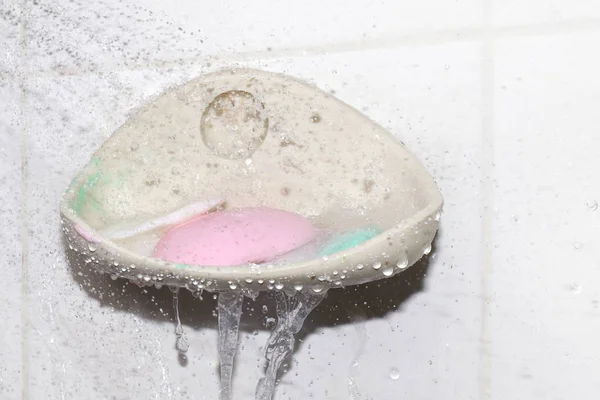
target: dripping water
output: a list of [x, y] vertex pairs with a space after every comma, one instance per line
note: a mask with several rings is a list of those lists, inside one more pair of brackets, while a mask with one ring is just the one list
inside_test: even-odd
[[295, 340], [294, 335], [299, 332], [305, 320], [309, 314], [322, 300], [327, 292], [323, 291], [317, 294], [304, 291], [298, 293], [291, 297], [282, 292], [275, 292], [277, 319], [277, 324], [267, 343], [265, 354], [267, 361], [266, 377], [260, 379], [256, 389], [255, 400], [271, 400], [275, 392], [275, 386], [278, 372], [286, 358], [293, 352]]
[[244, 295], [237, 292], [223, 292], [218, 295], [218, 321], [219, 339], [220, 375], [221, 379], [220, 396], [220, 400], [230, 400], [232, 396], [232, 379], [234, 358], [237, 350], [239, 328]]
[[187, 353], [189, 346], [186, 335], [183, 330], [180, 318], [179, 307], [179, 288], [174, 286], [170, 286], [169, 288], [173, 294], [173, 306], [175, 318], [176, 326], [175, 331], [176, 337], [176, 341], [175, 346], [181, 355], [185, 355]]

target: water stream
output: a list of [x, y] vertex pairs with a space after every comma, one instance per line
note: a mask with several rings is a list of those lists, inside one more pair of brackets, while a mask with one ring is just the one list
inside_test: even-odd
[[268, 363], [265, 377], [260, 379], [256, 389], [255, 396], [255, 400], [269, 400], [273, 399], [276, 384], [277, 374], [285, 359], [293, 352], [295, 340], [294, 335], [298, 333], [307, 317], [314, 308], [320, 303], [325, 296], [325, 292], [317, 293], [310, 293], [303, 291], [291, 296], [289, 296], [283, 292], [275, 292], [277, 319], [277, 323], [267, 343], [265, 354]]
[[230, 400], [232, 396], [232, 380], [235, 354], [236, 354], [238, 343], [238, 335], [244, 295], [237, 292], [221, 292], [218, 296], [218, 323], [219, 337], [218, 342], [219, 346], [220, 368], [221, 383], [220, 396], [220, 400]]
[[[315, 293], [304, 291], [298, 292], [292, 296], [280, 291], [274, 293], [277, 317], [277, 322], [273, 331], [267, 342], [265, 353], [267, 364], [265, 376], [259, 380], [255, 394], [255, 400], [272, 400], [276, 389], [277, 375], [285, 360], [294, 350], [295, 339], [294, 335], [299, 332], [309, 314], [322, 300], [326, 296], [326, 291]], [[218, 296], [218, 344], [220, 363], [220, 400], [231, 400], [233, 392], [232, 387], [233, 372], [235, 355], [237, 351], [240, 322], [244, 298], [244, 294], [239, 292], [221, 292]], [[173, 294], [173, 306], [175, 319], [176, 349], [184, 356], [189, 347], [181, 322], [179, 311], [179, 287], [169, 287]]]

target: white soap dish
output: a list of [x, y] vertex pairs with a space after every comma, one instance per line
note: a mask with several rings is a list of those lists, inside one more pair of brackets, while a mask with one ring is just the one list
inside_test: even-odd
[[[331, 288], [358, 284], [389, 277], [406, 269], [431, 250], [431, 244], [438, 228], [443, 199], [434, 181], [418, 160], [393, 136], [359, 112], [329, 94], [288, 76], [249, 69], [235, 69], [206, 75], [167, 91], [140, 109], [104, 143], [66, 191], [61, 204], [64, 232], [69, 245], [85, 259], [89, 267], [145, 285], [166, 285], [213, 291], [260, 291], [272, 289], [293, 292], [305, 289], [318, 293]], [[295, 212], [311, 220], [319, 229], [343, 232], [368, 226], [378, 227], [378, 234], [354, 246], [323, 256], [300, 259], [289, 258], [289, 262], [224, 266], [175, 264], [151, 257], [151, 251], [166, 228], [193, 215], [215, 208], [268, 207]], [[227, 119], [222, 113], [226, 102]]]

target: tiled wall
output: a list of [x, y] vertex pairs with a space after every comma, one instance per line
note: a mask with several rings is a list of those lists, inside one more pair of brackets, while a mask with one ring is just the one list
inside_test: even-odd
[[[399, 136], [428, 167], [445, 195], [445, 212], [435, 250], [429, 261], [387, 281], [333, 293], [303, 330], [303, 340], [279, 388], [278, 399], [482, 399], [596, 399], [600, 394], [600, 229], [600, 3], [596, 0], [401, 0], [209, 1], [177, 0], [88, 1], [0, 0], [0, 289], [0, 399], [216, 399], [218, 386], [214, 301], [209, 293], [201, 300], [183, 297], [183, 321], [191, 345], [187, 366], [180, 363], [175, 351], [171, 308], [168, 290], [142, 289], [68, 266], [64, 255], [57, 209], [60, 195], [91, 154], [132, 111], [166, 87], [227, 65], [246, 65], [293, 74], [329, 90]], [[235, 376], [236, 399], [251, 399], [263, 366], [262, 351], [269, 331], [256, 325], [264, 319], [260, 305], [248, 304]], [[359, 389], [348, 390], [349, 374]]]

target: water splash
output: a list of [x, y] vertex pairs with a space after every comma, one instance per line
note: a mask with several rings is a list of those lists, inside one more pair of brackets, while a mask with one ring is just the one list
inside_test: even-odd
[[358, 348], [348, 370], [348, 384], [349, 398], [352, 400], [373, 400], [368, 396], [363, 394], [359, 389], [357, 382], [357, 370], [365, 350], [368, 337], [365, 322], [367, 318], [365, 311], [360, 307], [356, 306], [352, 307], [345, 303], [340, 303], [348, 316], [349, 319], [355, 327], [358, 339]]
[[173, 306], [175, 317], [176, 326], [175, 330], [176, 338], [176, 342], [175, 347], [180, 353], [184, 354], [188, 351], [189, 347], [188, 341], [186, 336], [183, 330], [180, 318], [179, 307], [179, 300], [178, 296], [179, 292], [179, 287], [170, 286], [169, 288], [173, 294]]
[[220, 369], [221, 383], [220, 396], [221, 400], [230, 400], [232, 396], [232, 385], [233, 365], [234, 359], [237, 349], [239, 328], [244, 295], [236, 292], [223, 292], [218, 295], [218, 317]]
[[148, 343], [148, 346], [142, 346], [141, 348], [145, 352], [147, 351], [148, 360], [152, 360], [152, 363], [147, 366], [151, 369], [156, 368], [160, 369], [161, 381], [159, 387], [153, 390], [153, 393], [149, 400], [173, 400], [175, 395], [175, 390], [171, 382], [173, 381], [165, 355], [166, 353], [161, 340], [148, 333], [148, 330], [143, 321], [140, 317], [135, 316], [132, 320], [135, 325], [135, 333], [141, 342]]
[[295, 340], [294, 335], [299, 332], [305, 320], [309, 314], [322, 300], [325, 296], [326, 292], [324, 291], [317, 294], [306, 291], [302, 291], [291, 297], [282, 292], [275, 292], [277, 319], [277, 324], [267, 343], [265, 354], [268, 363], [265, 377], [260, 379], [256, 389], [255, 396], [255, 400], [270, 400], [274, 397], [277, 374], [285, 359], [293, 352]]

